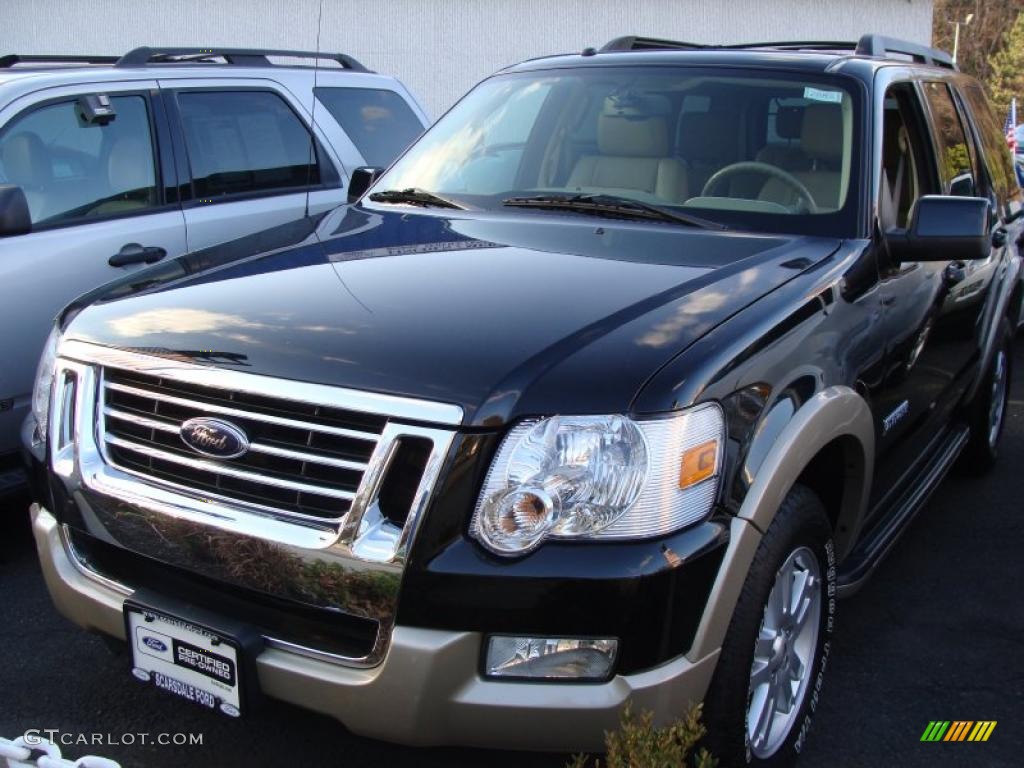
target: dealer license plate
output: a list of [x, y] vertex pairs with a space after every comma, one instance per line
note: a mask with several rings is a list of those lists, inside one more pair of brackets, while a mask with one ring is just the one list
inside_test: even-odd
[[232, 639], [179, 619], [130, 605], [125, 607], [126, 623], [132, 655], [132, 673], [139, 680], [207, 708], [219, 711], [231, 717], [240, 717], [242, 709], [242, 697], [239, 668], [239, 644]]

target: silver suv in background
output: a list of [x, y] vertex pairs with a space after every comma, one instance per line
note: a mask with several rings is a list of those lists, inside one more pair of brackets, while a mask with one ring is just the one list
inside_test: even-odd
[[[221, 243], [330, 209], [346, 201], [349, 173], [358, 166], [387, 166], [429, 123], [423, 110], [399, 80], [371, 72], [348, 55], [294, 51], [142, 47], [120, 57], [0, 56], [0, 329], [0, 493], [21, 482], [17, 456], [20, 426], [29, 408], [34, 368], [55, 314], [73, 298], [108, 281], [161, 260]], [[180, 318], [185, 328], [214, 321], [211, 317]]]

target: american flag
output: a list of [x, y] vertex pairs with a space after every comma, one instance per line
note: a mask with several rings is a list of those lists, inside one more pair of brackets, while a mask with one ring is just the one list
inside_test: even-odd
[[1016, 98], [1012, 98], [1004, 127], [1007, 143], [1011, 150], [1015, 152], [1017, 147], [1015, 131], [1017, 124]]

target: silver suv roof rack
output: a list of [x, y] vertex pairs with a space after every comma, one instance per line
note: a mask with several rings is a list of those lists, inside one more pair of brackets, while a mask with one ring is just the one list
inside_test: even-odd
[[134, 49], [113, 61], [115, 67], [142, 67], [150, 64], [221, 63], [238, 66], [274, 66], [268, 57], [332, 60], [339, 64], [342, 68], [359, 72], [368, 72], [367, 68], [351, 56], [341, 53], [319, 52], [292, 50], [233, 48], [157, 47], [143, 46]]
[[18, 64], [36, 64], [40, 65], [53, 64], [63, 65], [84, 64], [114, 64], [119, 58], [115, 56], [69, 55], [7, 54], [0, 56], [0, 69], [13, 67]]

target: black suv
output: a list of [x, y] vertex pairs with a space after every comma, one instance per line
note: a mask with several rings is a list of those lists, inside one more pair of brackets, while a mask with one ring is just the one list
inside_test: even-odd
[[33, 415], [24, 432], [35, 480], [34, 529], [49, 589], [59, 609], [80, 625], [128, 640], [136, 678], [236, 717], [261, 693], [336, 716], [355, 732], [408, 743], [570, 750], [599, 748], [627, 700], [668, 720], [703, 699], [712, 748], [725, 764], [782, 764], [800, 752], [821, 693], [840, 596], [862, 584], [958, 457], [967, 470], [985, 471], [996, 459], [1010, 375], [1011, 322], [1021, 303], [1017, 241], [1021, 204], [1003, 134], [979, 87], [940, 52], [870, 35], [856, 45], [787, 43], [718, 48], [626, 37], [598, 50], [525, 62], [482, 82], [387, 170], [361, 169], [352, 182], [366, 194], [329, 214], [160, 265], [75, 303], [61, 316], [40, 366]]

